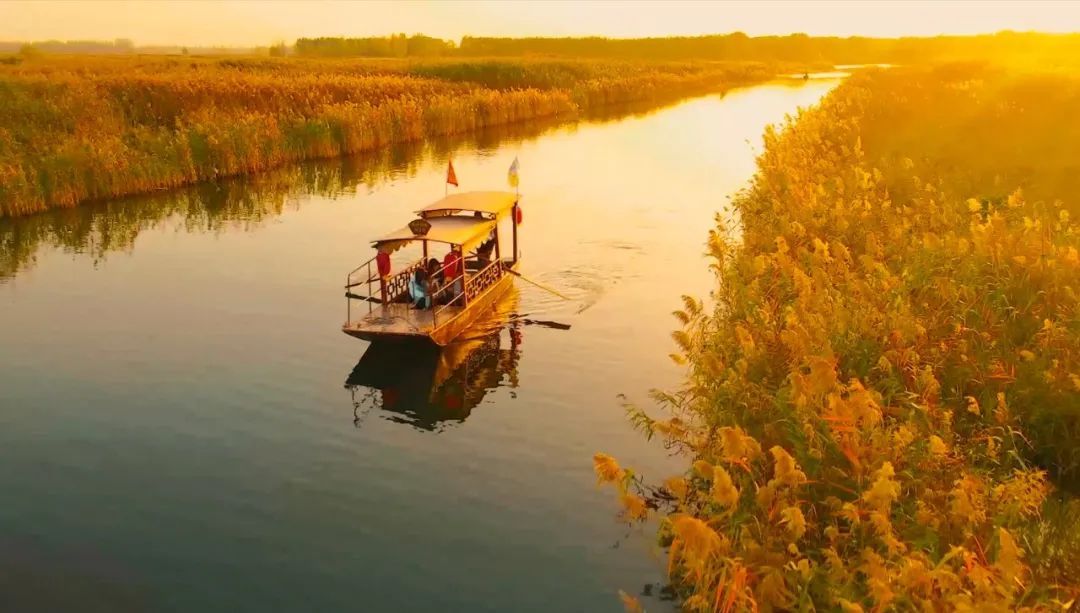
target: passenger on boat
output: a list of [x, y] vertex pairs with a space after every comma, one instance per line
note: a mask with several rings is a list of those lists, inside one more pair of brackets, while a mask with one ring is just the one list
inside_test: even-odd
[[451, 302], [457, 298], [463, 291], [462, 264], [462, 260], [459, 247], [455, 246], [451, 246], [443, 261], [443, 266], [446, 282], [454, 284], [446, 301]]
[[476, 254], [479, 264], [480, 269], [484, 268], [490, 263], [492, 252], [495, 246], [495, 240], [494, 236], [492, 236], [477, 248]]
[[429, 294], [433, 297], [441, 289], [445, 282], [445, 277], [439, 262], [436, 258], [430, 258], [425, 266], [429, 284]]
[[409, 292], [413, 307], [419, 309], [425, 309], [431, 307], [430, 287], [426, 270], [422, 267], [416, 269], [412, 277], [409, 282]]
[[425, 266], [429, 280], [433, 282], [442, 282], [443, 278], [443, 273], [439, 261], [435, 258], [430, 258]]

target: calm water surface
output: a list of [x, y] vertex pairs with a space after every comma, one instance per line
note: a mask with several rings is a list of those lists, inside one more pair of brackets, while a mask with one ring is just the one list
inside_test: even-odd
[[[645, 403], [649, 388], [676, 386], [680, 373], [667, 357], [680, 294], [707, 295], [712, 281], [701, 253], [714, 215], [750, 176], [763, 127], [819, 99], [836, 81], [814, 80], [761, 86], [683, 102], [656, 112], [568, 127], [540, 126], [277, 171], [258, 177], [0, 223], [0, 610], [167, 611], [619, 611], [616, 591], [651, 592], [650, 611], [671, 608], [657, 598], [663, 556], [647, 533], [617, 523], [612, 492], [596, 489], [590, 456], [601, 449], [655, 478], [677, 471], [681, 463], [628, 427], [617, 394]], [[572, 296], [567, 303], [522, 282], [501, 307], [519, 320], [482, 330], [448, 352], [360, 362], [367, 344], [342, 335], [344, 274], [369, 256], [368, 239], [400, 226], [416, 208], [442, 196], [445, 158], [452, 152], [462, 189], [501, 189], [512, 158], [521, 158], [524, 272]], [[570, 324], [570, 331], [538, 325], [535, 320]]]

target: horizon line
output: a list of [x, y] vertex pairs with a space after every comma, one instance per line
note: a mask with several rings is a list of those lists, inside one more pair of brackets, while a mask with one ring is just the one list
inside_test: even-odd
[[563, 36], [554, 35], [498, 36], [465, 34], [458, 38], [443, 38], [422, 33], [391, 32], [386, 34], [362, 36], [336, 35], [302, 36], [287, 40], [278, 39], [257, 44], [194, 44], [178, 42], [139, 42], [128, 37], [100, 38], [86, 38], [0, 39], [0, 44], [19, 44], [30, 45], [46, 43], [72, 44], [77, 43], [112, 44], [127, 42], [132, 48], [175, 47], [185, 47], [219, 49], [250, 49], [276, 46], [282, 44], [291, 46], [300, 40], [333, 39], [385, 39], [397, 36], [415, 37], [422, 36], [453, 43], [457, 46], [465, 39], [530, 40], [541, 39], [564, 40], [594, 40], [627, 41], [698, 39], [742, 35], [749, 39], [780, 38], [801, 36], [813, 39], [846, 39], [895, 40], [948, 38], [974, 38], [1007, 35], [1034, 35], [1054, 37], [1080, 36], [1080, 31], [1058, 32], [1035, 30], [1016, 30], [1006, 29], [976, 33], [957, 33], [919, 34], [896, 36], [852, 35], [816, 35], [803, 32], [792, 32], [784, 34], [763, 34], [751, 35], [739, 30], [706, 34], [681, 34], [628, 37], [599, 35]]

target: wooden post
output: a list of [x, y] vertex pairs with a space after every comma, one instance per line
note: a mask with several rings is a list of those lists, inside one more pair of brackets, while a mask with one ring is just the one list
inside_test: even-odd
[[463, 308], [468, 306], [467, 286], [469, 273], [465, 261], [465, 255], [463, 247], [461, 244], [459, 252], [460, 260], [459, 264], [461, 273], [461, 305]]
[[513, 245], [513, 261], [516, 265], [519, 256], [518, 245], [518, 227], [517, 218], [518, 204], [516, 201], [512, 210]]
[[372, 303], [370, 299], [372, 295], [371, 286], [372, 282], [371, 269], [371, 260], [368, 260], [365, 271], [366, 289], [367, 297], [369, 298], [366, 302], [368, 303], [369, 311], [369, 315], [373, 310]]

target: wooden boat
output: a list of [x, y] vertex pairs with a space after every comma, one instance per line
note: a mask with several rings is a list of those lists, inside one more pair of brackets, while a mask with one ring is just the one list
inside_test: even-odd
[[[489, 191], [452, 194], [416, 212], [418, 217], [402, 228], [373, 241], [377, 254], [350, 272], [346, 279], [347, 320], [341, 329], [348, 335], [370, 341], [392, 341], [425, 340], [444, 346], [463, 332], [510, 288], [519, 263], [518, 229], [521, 219], [519, 194]], [[434, 255], [437, 247], [458, 249], [463, 259], [463, 275], [459, 283], [447, 283], [429, 294], [433, 307], [416, 309], [410, 296], [409, 285], [416, 271]], [[379, 270], [379, 253], [388, 255], [407, 245], [421, 245], [422, 257], [396, 271]], [[491, 242], [495, 243], [486, 256], [480, 247]], [[447, 277], [444, 266], [435, 274]], [[354, 308], [353, 302], [362, 302], [365, 306]]]

